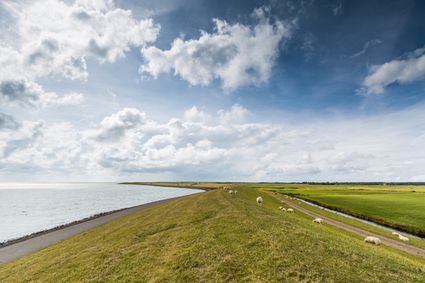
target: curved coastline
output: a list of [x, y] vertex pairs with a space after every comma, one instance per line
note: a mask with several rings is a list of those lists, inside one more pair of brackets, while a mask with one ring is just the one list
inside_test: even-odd
[[[204, 191], [183, 196], [169, 198], [143, 204], [111, 211], [100, 213], [75, 221], [49, 229], [37, 232], [21, 237], [0, 243], [0, 265], [8, 262], [30, 253], [34, 252], [71, 237], [106, 223], [142, 210], [162, 203], [196, 195], [205, 192], [205, 189], [197, 188], [196, 189]], [[186, 188], [190, 190], [195, 188]]]

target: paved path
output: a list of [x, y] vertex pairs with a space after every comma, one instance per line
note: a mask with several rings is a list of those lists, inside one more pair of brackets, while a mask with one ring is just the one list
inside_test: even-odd
[[279, 196], [274, 193], [268, 192], [271, 196], [277, 199], [296, 210], [313, 218], [322, 218], [325, 223], [336, 227], [341, 229], [358, 235], [362, 237], [371, 236], [377, 237], [381, 240], [384, 245], [400, 250], [419, 257], [425, 258], [425, 250], [421, 248], [407, 244], [398, 240], [368, 231], [342, 222], [328, 217], [324, 215], [307, 209], [283, 198]]
[[55, 230], [44, 233], [0, 248], [0, 265], [1, 265], [28, 254], [42, 249], [78, 234], [116, 219], [153, 206], [165, 202], [185, 197], [183, 196], [149, 203], [121, 210], [113, 212], [89, 219], [85, 221], [74, 224]]

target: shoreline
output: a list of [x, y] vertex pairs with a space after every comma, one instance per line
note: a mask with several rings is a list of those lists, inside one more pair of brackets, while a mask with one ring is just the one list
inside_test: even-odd
[[[138, 182], [122, 182], [116, 184], [131, 185], [142, 185], [151, 186], [164, 187], [177, 188], [192, 189], [208, 191], [217, 189], [218, 188], [205, 187], [199, 186], [201, 187], [193, 187], [182, 185], [184, 186], [179, 186], [174, 183], [166, 184], [165, 182], [164, 184], [160, 183], [139, 182]], [[193, 183], [191, 184], [195, 184], [197, 183]]]
[[52, 228], [37, 232], [21, 237], [0, 243], [0, 265], [1, 265], [26, 255], [37, 251], [81, 233], [109, 222], [114, 220], [151, 207], [167, 202], [199, 194], [204, 192], [200, 192], [188, 195], [169, 198], [143, 204], [111, 211], [101, 213], [62, 225]]

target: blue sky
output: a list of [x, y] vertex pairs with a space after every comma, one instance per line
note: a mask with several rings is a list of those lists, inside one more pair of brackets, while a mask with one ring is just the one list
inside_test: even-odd
[[425, 4], [421, 1], [266, 1], [118, 1], [73, 1], [42, 0], [38, 1], [5, 1], [0, 4], [0, 92], [0, 181], [33, 180], [95, 181], [150, 180], [333, 181], [425, 181], [425, 152], [421, 146], [425, 140], [424, 88], [425, 84]]

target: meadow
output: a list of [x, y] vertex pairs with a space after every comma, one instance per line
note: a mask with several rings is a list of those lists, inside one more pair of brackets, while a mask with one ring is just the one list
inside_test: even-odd
[[[422, 282], [425, 277], [425, 261], [384, 246], [375, 246], [364, 243], [363, 239], [326, 225], [313, 224], [311, 219], [300, 213], [286, 214], [277, 209], [280, 203], [255, 185], [238, 185], [238, 195], [232, 195], [220, 189], [164, 203], [111, 222], [0, 267], [0, 282], [18, 282], [27, 281], [42, 282], [91, 281], [114, 282], [119, 281], [136, 282], [384, 282]], [[264, 198], [264, 206], [258, 206], [254, 200], [260, 195]], [[192, 186], [219, 187], [215, 184], [196, 184]]]
[[273, 188], [274, 191], [301, 198], [323, 206], [381, 224], [390, 227], [420, 236], [425, 237], [425, 186], [414, 186], [352, 185], [314, 185], [292, 184], [290, 185], [283, 185], [278, 188]]

